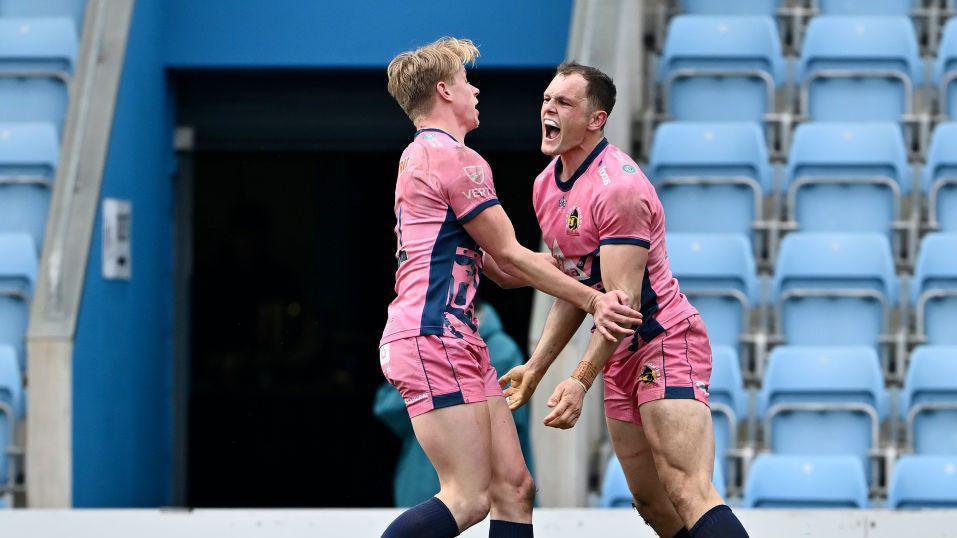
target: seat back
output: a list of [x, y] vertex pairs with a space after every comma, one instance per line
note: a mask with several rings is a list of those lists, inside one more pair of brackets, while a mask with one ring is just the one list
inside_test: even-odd
[[928, 456], [906, 455], [897, 462], [891, 482], [888, 498], [888, 508], [908, 509], [925, 508], [957, 508], [957, 456]]
[[[780, 454], [836, 454], [857, 456], [863, 467], [867, 465], [869, 451], [873, 446], [873, 437], [879, 424], [887, 414], [888, 400], [878, 357], [874, 349], [867, 347], [808, 347], [778, 346], [771, 354], [762, 390], [759, 396], [758, 416], [765, 424], [770, 440], [770, 450]], [[778, 404], [821, 404], [834, 407], [826, 411], [788, 410], [771, 415]], [[873, 410], [878, 419], [876, 426], [867, 412], [843, 410], [838, 406], [845, 404], [862, 404]]]
[[910, 430], [914, 451], [919, 454], [957, 454], [957, 408], [949, 409], [926, 409], [915, 414], [912, 424], [906, 422], [916, 405], [942, 403], [957, 406], [957, 346], [922, 346], [915, 349], [911, 356], [904, 387], [901, 393], [900, 412], [901, 418]]
[[30, 234], [38, 249], [42, 248], [50, 196], [49, 182], [53, 180], [57, 164], [59, 147], [56, 131], [52, 125], [40, 123], [27, 123], [23, 124], [8, 123], [0, 125], [0, 233], [23, 232]]
[[[707, 232], [752, 234], [752, 223], [762, 217], [759, 204], [765, 195], [772, 190], [773, 178], [764, 136], [757, 124], [745, 123], [669, 122], [657, 127], [651, 151], [650, 177], [654, 184], [668, 216], [668, 230], [678, 232]], [[687, 178], [699, 178], [707, 181], [702, 184], [687, 184]], [[737, 182], [744, 179], [754, 181], [751, 185], [731, 182], [734, 177]]]
[[[734, 348], [727, 346], [712, 346], [712, 371], [708, 390], [715, 438], [715, 473], [720, 469], [723, 475], [727, 474], [727, 467], [729, 463], [726, 458], [729, 449], [733, 448], [737, 442], [732, 433], [737, 425], [745, 421], [748, 413], [747, 394], [744, 387], [738, 355]], [[730, 423], [731, 417], [720, 411], [716, 404], [728, 406], [735, 415], [735, 424]]]
[[748, 508], [868, 508], [868, 490], [862, 467], [856, 458], [844, 456], [785, 456], [765, 454], [755, 459], [748, 476], [743, 505]]
[[10, 344], [16, 351], [22, 370], [25, 366], [24, 351], [24, 340], [29, 314], [29, 299], [32, 295], [33, 286], [36, 276], [37, 266], [36, 249], [30, 236], [23, 234], [0, 234], [0, 344]]
[[[912, 300], [916, 308], [920, 309], [924, 319], [924, 331], [928, 343], [939, 345], [957, 345], [957, 331], [953, 331], [957, 324], [957, 233], [934, 233], [925, 237], [921, 244], [915, 269], [915, 274], [911, 284]], [[921, 301], [921, 297], [932, 292], [939, 290], [948, 294]]]
[[778, 8], [782, 4], [781, 0], [738, 0], [731, 2], [724, 0], [679, 0], [680, 7], [685, 13], [701, 15], [759, 15], [774, 16]]
[[[933, 191], [935, 202], [928, 200], [929, 208], [935, 215], [938, 229], [945, 232], [957, 232], [957, 123], [945, 123], [938, 126], [935, 130], [928, 150], [927, 161], [923, 169], [921, 180], [921, 187], [924, 194], [929, 197]], [[957, 48], [957, 34], [953, 43]], [[957, 56], [957, 49], [953, 52]]]
[[[807, 114], [812, 121], [899, 121], [909, 106], [904, 81], [889, 75], [877, 75], [877, 71], [890, 71], [901, 76], [915, 86], [922, 84], [922, 63], [919, 56], [917, 40], [910, 18], [901, 16], [820, 16], [812, 19], [806, 33], [797, 72], [800, 82], [809, 85]], [[812, 76], [826, 70], [837, 70], [874, 73], [876, 77], [828, 78], [811, 80]]]
[[[766, 74], [775, 88], [784, 83], [785, 66], [776, 25], [770, 17], [683, 15], [671, 19], [658, 74], [669, 107], [664, 111], [679, 120], [706, 121], [762, 121], [766, 112], [774, 108], [773, 97], [768, 97], [769, 83], [754, 75], [733, 75], [729, 72], [748, 70]], [[710, 70], [714, 76], [669, 79], [679, 69]]]
[[67, 16], [72, 19], [77, 29], [81, 29], [84, 17], [87, 0], [4, 0], [0, 5], [0, 17], [40, 17]]
[[[740, 335], [748, 331], [749, 309], [757, 307], [760, 300], [754, 257], [749, 243], [745, 236], [734, 234], [692, 234], [668, 233], [666, 241], [671, 270], [679, 282], [682, 290], [699, 311], [709, 331], [709, 339], [715, 344], [732, 346], [736, 349], [741, 348]], [[741, 294], [748, 301], [748, 308], [732, 296], [712, 296], [704, 294], [711, 291]]]
[[[901, 197], [908, 195], [914, 181], [900, 127], [892, 123], [828, 123], [803, 123], [796, 130], [787, 168], [785, 188], [795, 193], [792, 217], [803, 231], [877, 232], [891, 238], [893, 219], [901, 217], [895, 213], [895, 198], [899, 205]], [[892, 184], [877, 184], [867, 181], [888, 178]], [[842, 181], [836, 184], [826, 182], [834, 179]], [[895, 187], [899, 192], [899, 196], [895, 196]]]
[[[886, 312], [877, 297], [883, 297], [888, 308], [897, 304], [899, 283], [895, 275], [890, 246], [887, 237], [877, 234], [797, 233], [791, 233], [782, 242], [774, 276], [772, 296], [776, 304], [777, 329], [790, 345], [878, 345], [878, 338], [884, 329]], [[837, 294], [856, 291], [878, 294], [874, 297], [805, 297], [793, 296], [809, 289], [825, 290]]]
[[935, 86], [939, 91], [938, 99], [946, 110], [947, 116], [955, 119], [957, 112], [957, 86], [954, 79], [945, 82], [945, 78], [949, 78], [957, 68], [957, 19], [950, 18], [945, 26], [934, 66], [933, 78]]
[[822, 15], [858, 15], [909, 16], [916, 5], [916, 0], [868, 0], [864, 2], [857, 0], [817, 0], [818, 7]]

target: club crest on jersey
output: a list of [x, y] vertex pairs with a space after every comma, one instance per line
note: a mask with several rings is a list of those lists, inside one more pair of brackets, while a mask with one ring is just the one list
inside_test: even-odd
[[568, 214], [566, 219], [567, 231], [570, 235], [577, 235], [579, 229], [581, 225], [581, 216], [580, 211], [578, 207], [574, 207]]
[[639, 381], [648, 384], [652, 384], [659, 377], [657, 369], [655, 369], [650, 366], [646, 365], [639, 377]]
[[629, 164], [625, 164], [624, 166], [623, 164], [622, 170], [627, 173], [632, 174], [636, 173], [637, 169]]
[[478, 184], [483, 184], [485, 181], [484, 175], [484, 171], [483, 167], [476, 165], [463, 167], [463, 170], [467, 176], [473, 183]]

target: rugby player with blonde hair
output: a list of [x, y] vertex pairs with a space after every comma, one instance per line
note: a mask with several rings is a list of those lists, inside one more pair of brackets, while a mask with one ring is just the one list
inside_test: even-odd
[[476, 152], [463, 144], [466, 134], [479, 126], [477, 105], [479, 90], [468, 82], [465, 69], [480, 54], [472, 42], [462, 39], [444, 38], [415, 50], [401, 53], [388, 65], [388, 90], [418, 129], [399, 161], [394, 205], [397, 267], [395, 289], [397, 296], [388, 308], [388, 319], [380, 344], [380, 364], [386, 379], [403, 394], [417, 439], [437, 471], [441, 487], [436, 496], [402, 513], [385, 531], [383, 537], [449, 538], [491, 515], [490, 537], [532, 537], [533, 482], [523, 458], [513, 420], [479, 331], [473, 301], [483, 269], [495, 274], [510, 274], [593, 315], [599, 332], [611, 341], [634, 332], [626, 327], [640, 322], [640, 314], [626, 305], [627, 295], [620, 292], [604, 294], [564, 275], [549, 259], [518, 244], [512, 225], [498, 201], [489, 164]]

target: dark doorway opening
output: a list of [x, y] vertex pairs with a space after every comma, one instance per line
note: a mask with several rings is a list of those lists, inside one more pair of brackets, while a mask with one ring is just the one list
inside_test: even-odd
[[[383, 380], [376, 357], [377, 343], [393, 293], [394, 247], [392, 205], [397, 158], [411, 137], [412, 127], [385, 92], [382, 72], [341, 72], [177, 73], [174, 78], [179, 107], [179, 122], [195, 134], [191, 151], [184, 155], [191, 178], [179, 184], [192, 208], [187, 258], [192, 260], [187, 276], [190, 302], [185, 316], [191, 338], [178, 355], [189, 375], [185, 453], [185, 504], [201, 507], [391, 506], [393, 472], [400, 442], [372, 416], [373, 395]], [[483, 126], [466, 141], [490, 160], [500, 196], [523, 244], [536, 249], [541, 237], [531, 209], [531, 181], [548, 160], [537, 153], [539, 99], [551, 72], [478, 71], [471, 78], [481, 89]], [[480, 295], [499, 310], [506, 330], [523, 346], [527, 340], [532, 291], [501, 290], [486, 281]]]

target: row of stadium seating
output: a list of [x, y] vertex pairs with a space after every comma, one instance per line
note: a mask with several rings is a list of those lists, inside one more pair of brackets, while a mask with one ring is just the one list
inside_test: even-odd
[[69, 87], [79, 46], [79, 29], [82, 23], [86, 0], [2, 0], [0, 4], [0, 507], [13, 507], [9, 489], [18, 479], [19, 471], [14, 465], [23, 451], [17, 448], [19, 429], [26, 413], [24, 339], [35, 278], [44, 235], [51, 192], [59, 157], [60, 139], [69, 103]]
[[747, 238], [738, 234], [701, 234], [669, 233], [667, 238], [670, 266], [682, 289], [701, 313], [714, 346], [729, 346], [741, 354], [747, 380], [760, 381], [767, 351], [775, 344], [807, 346], [862, 345], [877, 350], [889, 381], [901, 381], [909, 347], [920, 344], [957, 345], [953, 327], [957, 325], [957, 234], [931, 233], [922, 242], [914, 276], [901, 278], [895, 272], [888, 239], [880, 234], [839, 234], [795, 232], [784, 237], [773, 275], [759, 276]]
[[[890, 509], [957, 508], [957, 456], [934, 456], [906, 455], [895, 462], [887, 502], [870, 502], [865, 476], [859, 464], [854, 458], [845, 456], [791, 456], [763, 454], [756, 459], [750, 472], [741, 505], [748, 508], [865, 508], [882, 506]], [[618, 460], [612, 457], [606, 467], [600, 502], [604, 508], [630, 507], [632, 499]], [[726, 495], [720, 481], [720, 469], [715, 467], [715, 486], [722, 495]]]

